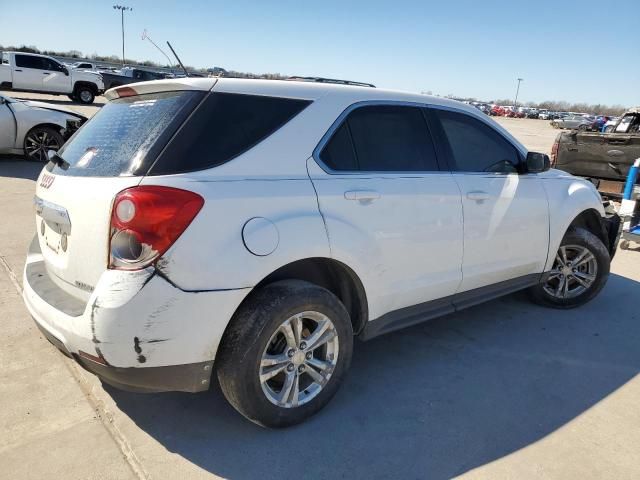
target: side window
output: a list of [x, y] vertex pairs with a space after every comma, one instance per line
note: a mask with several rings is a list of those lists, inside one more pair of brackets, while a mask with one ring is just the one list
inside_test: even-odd
[[42, 58], [28, 55], [15, 55], [16, 66], [19, 67], [31, 69], [46, 69]]
[[450, 147], [453, 165], [451, 167], [453, 171], [476, 172], [517, 173], [517, 166], [520, 162], [520, 157], [515, 147], [491, 127], [469, 115], [443, 110], [435, 109], [435, 114], [440, 121]]
[[250, 149], [277, 131], [309, 105], [312, 101], [268, 96], [214, 92], [202, 103], [172, 140], [151, 169], [151, 175], [161, 175], [200, 170], [211, 168], [229, 161]]
[[424, 117], [420, 109], [416, 107], [389, 105], [362, 106], [350, 113], [320, 154], [320, 158], [333, 170], [344, 171], [439, 171], [432, 140]]

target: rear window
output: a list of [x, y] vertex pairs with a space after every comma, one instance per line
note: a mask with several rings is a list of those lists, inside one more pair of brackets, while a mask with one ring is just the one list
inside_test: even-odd
[[108, 177], [115, 176], [132, 176], [145, 175], [161, 150], [179, 126], [202, 98], [205, 92], [185, 91], [173, 91], [121, 98], [108, 103], [65, 144], [58, 154], [66, 163], [63, 167], [51, 162], [46, 166], [48, 170], [59, 175]]
[[208, 96], [202, 104], [187, 121], [151, 168], [150, 175], [165, 175], [206, 169], [214, 167], [231, 160], [256, 145], [279, 129], [311, 103], [310, 101], [277, 97], [224, 93], [214, 93]]

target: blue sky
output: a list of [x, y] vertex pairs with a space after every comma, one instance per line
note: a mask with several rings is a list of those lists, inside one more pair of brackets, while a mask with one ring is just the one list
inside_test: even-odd
[[[122, 0], [134, 10], [125, 14], [127, 57], [164, 61], [164, 57], [140, 36], [145, 28], [158, 45], [170, 40], [185, 63], [200, 67], [220, 66], [224, 68], [251, 72], [325, 76], [371, 82], [381, 87], [445, 95], [450, 94], [488, 99], [514, 97], [517, 76], [524, 78], [519, 99], [526, 101], [558, 100], [640, 106], [640, 38], [638, 34], [640, 0], [595, 1], [549, 0], [523, 1], [512, 0], [388, 1], [367, 0], [339, 1], [206, 1]], [[24, 44], [46, 49], [64, 50], [75, 49], [88, 53], [121, 54], [120, 15], [111, 6], [116, 2], [101, 0], [30, 1], [0, 0], [1, 21], [0, 44]]]

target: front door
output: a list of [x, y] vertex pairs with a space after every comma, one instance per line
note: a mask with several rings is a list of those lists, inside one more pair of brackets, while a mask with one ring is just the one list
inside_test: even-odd
[[433, 109], [430, 118], [439, 121], [440, 134], [444, 136], [448, 145], [448, 158], [453, 177], [461, 189], [464, 221], [464, 251], [462, 273], [463, 278], [459, 292], [467, 291], [532, 274], [542, 273], [546, 261], [549, 238], [549, 216], [546, 194], [541, 181], [536, 174], [518, 174], [523, 154], [504, 136], [487, 122], [463, 112]]
[[340, 121], [330, 138], [314, 158], [308, 160], [309, 175], [317, 192], [320, 210], [325, 220], [332, 255], [352, 267], [361, 278], [367, 291], [370, 318], [374, 319], [391, 311], [452, 295], [461, 282], [462, 244], [462, 211], [459, 188], [451, 173], [440, 170], [429, 131], [422, 111], [418, 107], [394, 105], [365, 105], [354, 109]]
[[44, 59], [45, 69], [42, 76], [43, 90], [50, 92], [54, 92], [67, 93], [71, 92], [71, 84], [70, 75], [63, 65], [50, 59]]

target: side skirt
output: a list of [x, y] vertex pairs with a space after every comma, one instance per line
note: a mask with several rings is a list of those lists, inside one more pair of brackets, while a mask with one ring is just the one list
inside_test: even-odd
[[471, 290], [412, 306], [393, 311], [367, 323], [358, 338], [366, 341], [381, 335], [439, 317], [530, 287], [542, 282], [546, 274], [531, 274], [528, 275]]

